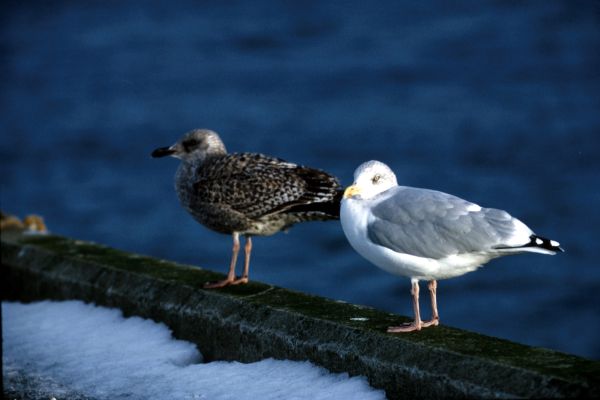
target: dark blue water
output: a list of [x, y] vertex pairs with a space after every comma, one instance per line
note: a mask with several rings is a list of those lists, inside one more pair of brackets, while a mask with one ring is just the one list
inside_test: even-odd
[[[371, 159], [383, 160], [396, 171], [400, 183], [446, 191], [486, 206], [504, 208], [530, 225], [537, 233], [560, 241], [568, 252], [557, 256], [524, 255], [495, 260], [477, 272], [439, 283], [440, 315], [444, 324], [600, 359], [600, 273], [599, 258], [600, 194], [600, 4], [586, 1], [482, 2], [428, 2], [425, 8], [409, 2], [354, 2], [162, 2], [2, 2], [0, 52], [1, 209], [21, 215], [32, 212], [43, 214], [53, 232], [225, 272], [230, 256], [230, 238], [209, 231], [194, 222], [179, 206], [172, 185], [177, 160], [150, 159], [153, 148], [169, 145], [190, 128], [204, 127], [218, 130], [230, 151], [257, 151], [328, 170], [350, 185], [353, 171], [361, 162]], [[352, 251], [337, 222], [299, 225], [288, 233], [255, 240], [251, 278], [286, 287], [411, 315], [409, 281], [378, 270]], [[430, 310], [424, 295], [422, 308]]]

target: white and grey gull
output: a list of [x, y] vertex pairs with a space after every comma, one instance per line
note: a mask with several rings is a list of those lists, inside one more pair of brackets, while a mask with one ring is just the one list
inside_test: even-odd
[[[475, 270], [493, 258], [527, 252], [531, 252], [552, 255], [563, 251], [558, 242], [538, 236], [522, 222], [502, 210], [483, 207], [449, 194], [438, 191], [398, 185], [395, 174], [388, 166], [378, 161], [370, 161], [359, 165], [354, 174], [354, 183], [345, 190], [342, 201], [340, 218], [343, 230], [352, 247], [362, 256], [380, 268], [390, 273], [410, 278], [415, 320], [408, 325], [388, 328], [388, 332], [408, 332], [439, 324], [436, 293], [438, 280], [456, 277]], [[431, 298], [432, 318], [426, 322], [421, 320], [419, 305], [419, 280], [427, 280]]]
[[[227, 153], [225, 146], [217, 133], [206, 129], [196, 129], [187, 133], [172, 146], [159, 148], [152, 153], [153, 157], [173, 156], [181, 160], [175, 179], [175, 188], [181, 204], [197, 221], [214, 231], [232, 235], [233, 241], [232, 255], [227, 278], [220, 281], [206, 284], [204, 288], [215, 288], [248, 282], [250, 257], [252, 248], [252, 236], [268, 236], [287, 229], [298, 222], [339, 219], [339, 214], [342, 191], [337, 178], [323, 171], [299, 165], [258, 153]], [[244, 269], [241, 277], [237, 278], [235, 272], [237, 257], [240, 246], [239, 235], [246, 235]]]

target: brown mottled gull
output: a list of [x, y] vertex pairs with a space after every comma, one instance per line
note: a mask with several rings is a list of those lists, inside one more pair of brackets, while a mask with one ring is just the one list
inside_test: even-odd
[[[342, 191], [336, 178], [320, 170], [297, 165], [280, 159], [256, 153], [236, 153], [228, 154], [218, 134], [210, 130], [196, 129], [187, 133], [174, 145], [157, 149], [152, 153], [153, 157], [173, 156], [181, 160], [175, 179], [175, 186], [180, 202], [196, 220], [210, 229], [233, 237], [233, 250], [228, 276], [224, 280], [206, 284], [205, 288], [215, 288], [248, 282], [250, 257], [252, 246], [251, 236], [268, 236], [290, 227], [297, 222], [339, 219], [339, 214]], [[240, 279], [235, 277], [235, 269], [239, 246], [239, 234], [246, 235], [244, 271]]]

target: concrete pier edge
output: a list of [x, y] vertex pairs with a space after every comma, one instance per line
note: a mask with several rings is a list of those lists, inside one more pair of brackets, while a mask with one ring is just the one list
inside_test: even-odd
[[135, 315], [165, 323], [177, 338], [195, 343], [207, 361], [222, 360], [255, 361], [270, 357], [279, 359], [308, 360], [331, 371], [366, 376], [373, 387], [384, 389], [388, 398], [442, 398], [453, 397], [486, 398], [543, 397], [547, 398], [600, 397], [600, 362], [541, 348], [531, 347], [442, 325], [413, 334], [393, 335], [385, 332], [387, 326], [407, 322], [407, 318], [373, 309], [301, 293], [257, 282], [218, 290], [201, 290], [203, 282], [222, 278], [221, 274], [203, 269], [116, 250], [105, 246], [52, 235], [30, 235], [2, 231], [1, 246], [1, 284], [3, 300], [21, 301], [78, 299], [104, 306], [120, 308], [125, 315]]

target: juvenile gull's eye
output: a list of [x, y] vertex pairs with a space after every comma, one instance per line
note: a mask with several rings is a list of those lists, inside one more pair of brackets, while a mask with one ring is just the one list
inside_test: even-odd
[[198, 146], [199, 142], [197, 139], [189, 139], [185, 141], [184, 140], [183, 145], [186, 151], [188, 151], [188, 152], [194, 149], [194, 148]]

